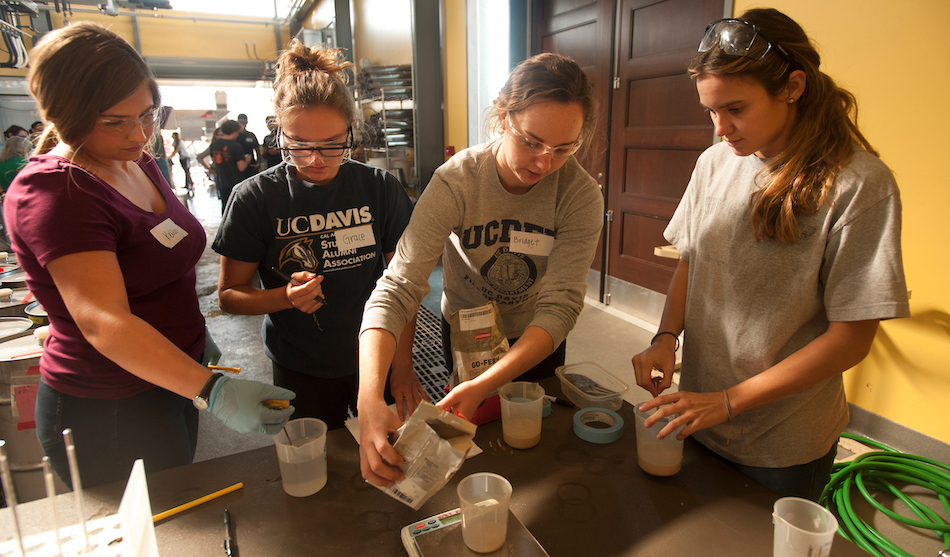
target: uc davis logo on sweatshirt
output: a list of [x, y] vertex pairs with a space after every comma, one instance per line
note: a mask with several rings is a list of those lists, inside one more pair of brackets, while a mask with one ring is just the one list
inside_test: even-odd
[[511, 252], [507, 246], [498, 248], [491, 258], [481, 267], [480, 274], [496, 291], [504, 295], [516, 295], [525, 292], [537, 281], [538, 275], [536, 265], [530, 257], [522, 253]]

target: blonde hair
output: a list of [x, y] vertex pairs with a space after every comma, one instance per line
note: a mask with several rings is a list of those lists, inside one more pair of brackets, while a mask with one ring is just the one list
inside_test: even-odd
[[93, 22], [81, 21], [46, 34], [30, 52], [31, 63], [27, 78], [30, 94], [36, 100], [41, 118], [49, 123], [37, 141], [36, 154], [48, 153], [60, 140], [77, 151], [93, 129], [100, 114], [131, 96], [145, 83], [150, 87], [155, 106], [160, 105], [159, 88], [146, 62], [127, 42], [118, 35]]
[[797, 215], [814, 213], [823, 204], [832, 205], [835, 181], [841, 169], [849, 163], [857, 146], [876, 156], [876, 152], [858, 129], [856, 99], [851, 93], [837, 86], [829, 76], [819, 70], [820, 56], [802, 28], [787, 16], [775, 9], [754, 9], [743, 13], [738, 19], [754, 24], [770, 40], [781, 45], [788, 54], [787, 58], [775, 47], [760, 60], [726, 54], [716, 45], [711, 50], [697, 54], [688, 67], [689, 75], [694, 78], [705, 75], [748, 77], [761, 84], [772, 97], [784, 94], [792, 71], [801, 70], [807, 75], [803, 95], [795, 101], [796, 114], [786, 146], [782, 152], [770, 158], [760, 173], [761, 182], [751, 197], [753, 229], [756, 239], [771, 238], [786, 243], [796, 242], [800, 234]]
[[290, 112], [296, 109], [325, 106], [338, 111], [347, 122], [355, 120], [356, 110], [353, 96], [347, 86], [348, 76], [347, 70], [352, 68], [353, 64], [345, 60], [341, 50], [334, 48], [308, 47], [294, 39], [288, 49], [282, 52], [278, 60], [278, 68], [274, 83], [275, 97], [275, 115], [279, 123], [283, 122]]
[[26, 138], [19, 136], [14, 136], [7, 139], [0, 151], [0, 161], [4, 161], [16, 157], [22, 157], [24, 158], [29, 155], [33, 147], [32, 143]]

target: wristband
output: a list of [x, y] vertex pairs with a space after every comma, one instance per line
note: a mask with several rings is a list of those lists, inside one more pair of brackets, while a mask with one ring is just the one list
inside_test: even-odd
[[670, 335], [674, 337], [675, 343], [674, 352], [680, 349], [680, 343], [678, 335], [672, 332], [668, 331], [661, 331], [655, 335], [652, 339], [650, 345], [651, 343], [651, 347], [659, 337], [663, 335]]
[[725, 407], [727, 415], [728, 421], [731, 424], [733, 420], [733, 415], [730, 402], [727, 394], [727, 390], [725, 388], [722, 392], [724, 400]]

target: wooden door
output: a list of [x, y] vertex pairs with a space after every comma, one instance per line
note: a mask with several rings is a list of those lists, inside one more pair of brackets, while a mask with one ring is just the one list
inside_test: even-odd
[[607, 209], [611, 214], [608, 254], [608, 275], [662, 293], [666, 292], [676, 261], [655, 256], [653, 248], [667, 244], [662, 234], [686, 188], [693, 166], [700, 153], [712, 143], [714, 131], [709, 118], [699, 104], [695, 85], [684, 71], [695, 52], [708, 23], [722, 17], [724, 0], [619, 0], [615, 86], [612, 98]]
[[[539, 0], [532, 3], [533, 53], [553, 52], [572, 57], [585, 72], [592, 85], [593, 93], [599, 109], [599, 118], [591, 144], [583, 146], [576, 156], [585, 169], [595, 178], [603, 191], [607, 177], [607, 142], [611, 94], [613, 27], [615, 0]], [[603, 249], [599, 245], [592, 267], [601, 271]]]

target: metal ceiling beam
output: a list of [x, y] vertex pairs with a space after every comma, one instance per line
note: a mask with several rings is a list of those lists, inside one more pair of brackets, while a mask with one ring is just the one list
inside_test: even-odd
[[[164, 19], [225, 23], [273, 25], [278, 26], [282, 23], [280, 19], [274, 18], [228, 18], [213, 16], [189, 15], [169, 14], [156, 11], [119, 10], [116, 15], [134, 17], [151, 17]], [[71, 12], [80, 13], [91, 13], [100, 14], [102, 13], [99, 9], [79, 8], [74, 7]], [[46, 5], [40, 5], [40, 10], [49, 12], [54, 11], [53, 7]]]

